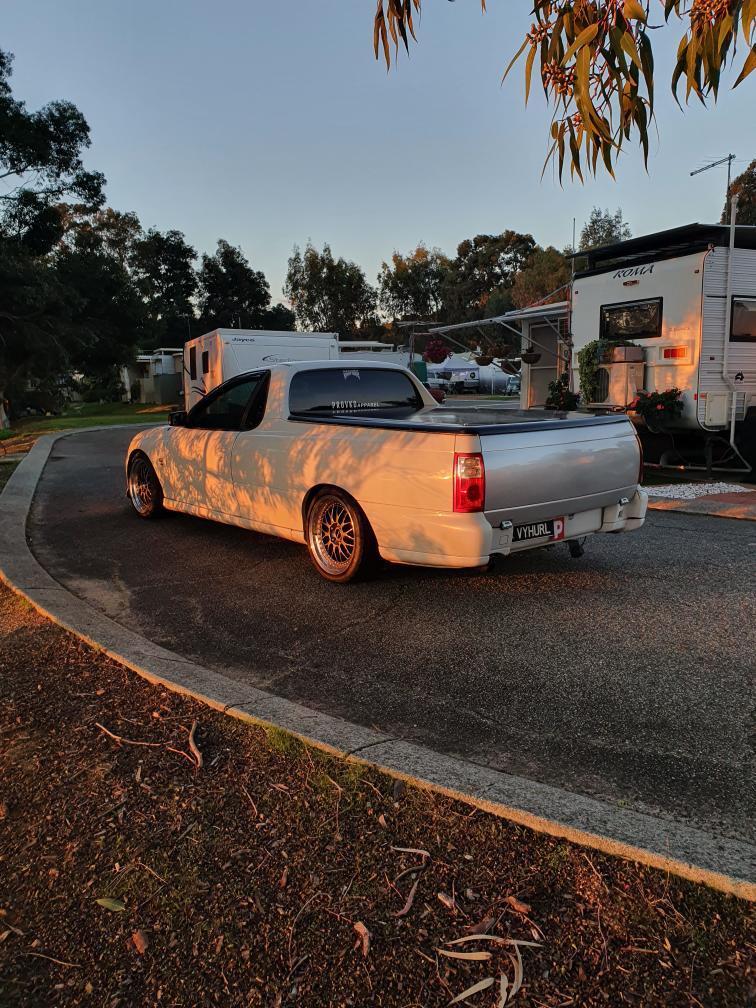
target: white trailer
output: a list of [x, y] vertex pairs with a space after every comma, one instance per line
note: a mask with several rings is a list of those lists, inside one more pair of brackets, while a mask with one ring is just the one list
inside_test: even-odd
[[305, 333], [219, 328], [187, 342], [184, 346], [183, 362], [184, 378], [184, 409], [189, 410], [211, 390], [229, 378], [241, 373], [254, 370], [269, 364], [297, 360], [328, 360], [338, 356], [338, 335], [334, 333]]

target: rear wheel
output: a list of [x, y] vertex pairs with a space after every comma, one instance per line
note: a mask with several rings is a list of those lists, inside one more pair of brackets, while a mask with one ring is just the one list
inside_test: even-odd
[[350, 581], [366, 571], [375, 554], [374, 542], [371, 530], [363, 513], [353, 500], [339, 490], [319, 492], [308, 509], [306, 527], [306, 539], [311, 559], [318, 572], [327, 580], [342, 583]]
[[127, 488], [128, 495], [134, 509], [141, 518], [148, 519], [155, 518], [163, 513], [163, 492], [153, 466], [147, 456], [141, 452], [136, 452], [130, 461], [128, 469]]

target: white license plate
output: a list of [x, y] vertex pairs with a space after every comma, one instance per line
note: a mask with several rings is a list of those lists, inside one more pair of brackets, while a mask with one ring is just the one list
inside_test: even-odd
[[565, 531], [564, 518], [556, 518], [556, 519], [519, 525], [515, 525], [513, 531], [513, 544], [535, 539], [547, 538], [555, 542], [564, 539]]

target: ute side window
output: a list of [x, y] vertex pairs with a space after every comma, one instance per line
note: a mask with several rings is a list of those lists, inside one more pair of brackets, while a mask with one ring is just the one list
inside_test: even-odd
[[221, 388], [208, 396], [193, 408], [187, 417], [186, 426], [195, 429], [235, 431], [245, 430], [258, 424], [262, 416], [262, 411], [259, 407], [260, 403], [264, 406], [268, 376], [266, 372], [248, 376], [243, 379]]
[[730, 334], [730, 342], [747, 343], [756, 343], [756, 298], [733, 298]]
[[662, 298], [608, 305], [602, 305], [600, 309], [600, 336], [603, 341], [615, 341], [657, 338], [661, 336], [662, 318]]
[[294, 375], [291, 381], [289, 395], [290, 412], [297, 415], [336, 416], [361, 415], [388, 415], [399, 418], [414, 412], [423, 406], [422, 400], [410, 377], [399, 371], [354, 367], [342, 368], [303, 370]]

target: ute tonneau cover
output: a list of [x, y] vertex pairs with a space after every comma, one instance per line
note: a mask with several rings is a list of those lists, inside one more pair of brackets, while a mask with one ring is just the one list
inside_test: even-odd
[[290, 414], [289, 420], [304, 422], [428, 432], [476, 434], [480, 435], [513, 433], [540, 430], [554, 430], [631, 423], [625, 414], [599, 415], [541, 410], [520, 410], [462, 406], [457, 408], [440, 407], [409, 411], [402, 416], [398, 410], [361, 411], [357, 413]]

